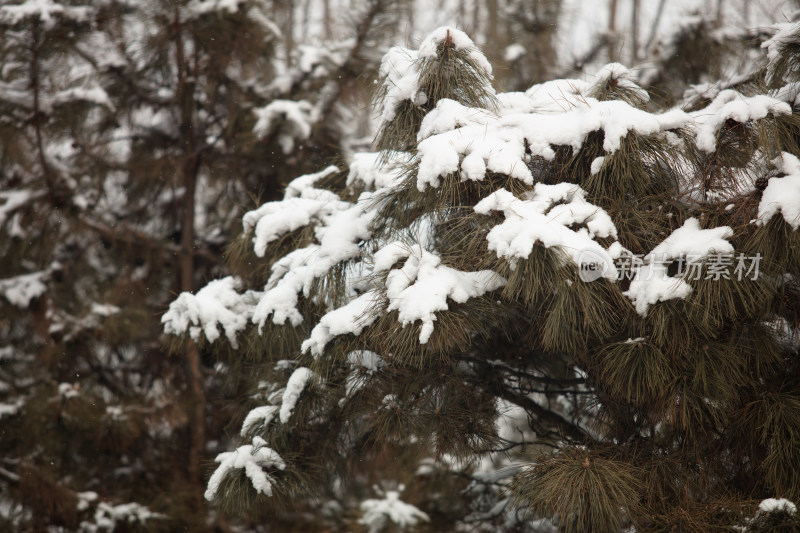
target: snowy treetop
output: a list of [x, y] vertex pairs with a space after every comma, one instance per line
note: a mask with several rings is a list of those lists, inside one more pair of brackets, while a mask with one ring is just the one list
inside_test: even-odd
[[470, 38], [463, 32], [454, 28], [448, 27], [440, 27], [429, 34], [427, 38], [422, 42], [418, 50], [418, 57], [423, 58], [431, 58], [437, 56], [439, 46], [451, 46], [456, 50], [463, 50], [467, 52], [469, 58], [481, 71], [487, 75], [492, 75], [492, 69], [491, 65], [483, 54], [478, 49]]
[[[231, 342], [250, 322], [262, 329], [268, 320], [277, 325], [303, 323], [300, 298], [313, 298], [313, 284], [329, 275], [336, 266], [346, 265], [345, 306], [317, 300], [327, 309], [302, 347], [317, 357], [336, 336], [360, 333], [381, 315], [397, 310], [400, 327], [420, 323], [419, 343], [426, 343], [435, 327], [436, 313], [504, 286], [505, 280], [493, 271], [463, 272], [445, 265], [430, 242], [414, 246], [413, 229], [409, 240], [395, 241], [374, 232], [372, 225], [388, 198], [408, 180], [415, 180], [418, 191], [440, 187], [444, 179], [483, 181], [493, 174], [509, 176], [532, 188], [521, 198], [502, 188], [473, 206], [477, 214], [503, 213], [505, 218], [486, 235], [486, 248], [513, 266], [537, 245], [561, 250], [577, 267], [590, 260], [604, 263], [603, 276], [612, 281], [618, 276], [614, 261], [627, 251], [617, 243], [601, 245], [599, 240], [618, 237], [614, 221], [607, 211], [586, 201], [585, 191], [576, 185], [536, 183], [530, 164], [532, 158], [552, 159], [558, 146], [579, 150], [592, 132], [603, 132], [603, 156], [592, 162], [591, 173], [597, 174], [631, 134], [675, 140], [674, 131], [695, 132], [697, 148], [713, 153], [721, 127], [729, 118], [742, 123], [789, 112], [787, 104], [767, 96], [746, 97], [732, 90], [721, 91], [706, 108], [689, 114], [677, 109], [658, 114], [642, 110], [623, 100], [602, 100], [592, 97], [605, 82], [621, 85], [646, 103], [646, 96], [620, 64], [609, 64], [589, 81], [559, 80], [534, 86], [524, 93], [499, 94], [496, 110], [472, 108], [450, 99], [440, 99], [421, 121], [416, 152], [358, 153], [351, 158], [346, 184], [364, 190], [356, 200], [347, 200], [316, 184], [340, 171], [336, 166], [291, 181], [282, 200], [267, 203], [243, 216], [244, 233], [257, 257], [264, 257], [271, 243], [303, 228], [311, 229], [315, 240], [274, 261], [264, 289], [238, 293], [233, 277], [210, 284], [195, 295], [182, 294], [163, 318], [167, 333], [189, 332], [194, 338], [202, 332], [211, 342], [217, 338], [220, 324]], [[686, 296], [692, 290], [687, 282], [666, 275], [667, 261], [688, 255], [702, 256], [733, 250], [725, 239], [730, 236], [730, 227], [702, 230], [692, 218], [652, 250], [643, 263], [634, 265], [635, 275], [627, 294], [642, 315], [657, 301]], [[430, 57], [444, 41], [473, 55], [480, 54], [462, 33], [445, 28], [436, 31], [417, 51], [394, 47], [387, 53], [381, 66], [387, 88], [383, 104], [382, 122], [392, 121], [398, 100], [414, 98], [419, 86], [419, 57]], [[800, 221], [795, 182], [800, 171], [793, 156], [785, 155], [781, 166], [788, 176], [771, 180], [758, 211], [761, 222], [780, 211], [795, 228]], [[273, 111], [291, 115], [300, 104], [275, 102], [262, 111], [257, 129], [268, 129]], [[365, 255], [361, 244], [372, 240], [375, 253]], [[405, 263], [398, 269], [390, 268], [401, 258]]]

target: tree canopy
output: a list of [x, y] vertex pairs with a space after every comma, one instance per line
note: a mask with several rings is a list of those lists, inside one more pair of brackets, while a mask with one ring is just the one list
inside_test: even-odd
[[214, 348], [223, 364], [245, 368], [252, 379], [239, 447], [219, 455], [205, 497], [231, 512], [269, 507], [277, 517], [299, 508], [336, 524], [361, 497], [361, 525], [374, 532], [387, 525], [519, 531], [725, 531], [799, 527], [792, 502], [800, 497], [798, 360], [800, 177], [796, 108], [799, 25], [787, 23], [772, 26], [761, 63], [733, 87], [713, 86], [683, 102], [683, 108], [660, 109], [622, 64], [608, 64], [589, 79], [562, 79], [535, 85], [524, 92], [496, 93], [490, 63], [462, 31], [439, 27], [415, 49], [392, 47], [382, 60], [377, 95], [380, 118], [376, 153], [355, 153], [348, 163], [298, 177], [287, 186], [284, 197], [244, 214], [242, 235], [229, 250], [230, 276], [211, 282], [195, 294], [181, 293], [164, 316], [165, 331]]

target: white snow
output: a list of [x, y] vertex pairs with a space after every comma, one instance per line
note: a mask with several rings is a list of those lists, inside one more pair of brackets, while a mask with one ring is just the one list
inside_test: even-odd
[[295, 327], [303, 322], [303, 317], [297, 308], [298, 294], [306, 288], [310, 288], [310, 281], [306, 284], [306, 278], [300, 270], [308, 270], [307, 264], [311, 262], [319, 248], [316, 244], [293, 251], [272, 266], [274, 281], [271, 281], [264, 293], [259, 299], [252, 317], [253, 322], [258, 325], [260, 333], [262, 331], [267, 319], [271, 316], [273, 324], [282, 325], [288, 320]]
[[732, 228], [725, 226], [708, 229], [700, 229], [699, 221], [695, 218], [688, 218], [682, 227], [675, 230], [667, 238], [644, 257], [644, 264], [637, 267], [628, 291], [624, 293], [632, 301], [639, 315], [646, 316], [650, 306], [660, 301], [687, 297], [692, 291], [691, 285], [679, 277], [668, 276], [667, 269], [674, 260], [683, 258], [687, 264], [700, 261], [715, 253], [724, 254], [731, 254], [734, 250], [733, 246], [726, 240], [734, 235]]
[[0, 402], [0, 420], [5, 416], [11, 416], [16, 415], [19, 411], [25, 404], [25, 400], [21, 398], [13, 403], [4, 403]]
[[33, 299], [37, 298], [46, 292], [47, 288], [44, 282], [49, 274], [47, 271], [40, 271], [4, 279], [0, 279], [0, 294], [13, 305], [20, 308], [27, 308]]
[[382, 59], [379, 73], [382, 79], [386, 94], [380, 105], [380, 126], [394, 119], [396, 115], [396, 108], [403, 100], [415, 101], [419, 89], [417, 52], [407, 48], [396, 46], [389, 49]]
[[[252, 233], [254, 254], [262, 258], [266, 251], [267, 245], [287, 233], [308, 225], [313, 221], [329, 216], [335, 212], [349, 208], [352, 204], [341, 201], [333, 192], [309, 187], [302, 189], [300, 197], [290, 196], [284, 200], [266, 203], [255, 210], [247, 212], [242, 218], [243, 230], [244, 235]], [[293, 190], [286, 193], [293, 194]]]
[[590, 171], [591, 175], [595, 175], [599, 173], [605, 160], [605, 157], [596, 157], [592, 162], [590, 167]]
[[93, 491], [77, 492], [76, 495], [78, 499], [77, 510], [82, 511], [88, 509], [91, 502], [97, 501], [98, 497], [97, 493]]
[[[386, 295], [390, 301], [386, 311], [398, 310], [398, 321], [405, 327], [419, 320], [422, 324], [419, 336], [419, 343], [426, 344], [434, 330], [435, 312], [448, 310], [448, 298], [457, 303], [464, 303], [470, 298], [477, 297], [503, 286], [506, 280], [492, 271], [464, 272], [442, 265], [440, 257], [418, 247], [405, 247], [403, 254], [407, 259], [402, 268], [390, 270], [386, 279]], [[379, 250], [376, 256], [376, 265], [373, 272], [382, 272], [387, 264]], [[403, 249], [398, 243], [391, 243], [388, 252], [396, 261], [398, 252]]]
[[475, 125], [484, 126], [489, 123], [493, 116], [488, 110], [467, 107], [453, 100], [444, 98], [438, 101], [436, 107], [427, 113], [423, 119], [417, 136], [418, 142], [431, 136], [453, 130], [460, 127]]
[[503, 59], [507, 62], [511, 62], [515, 61], [521, 57], [526, 54], [526, 50], [524, 46], [518, 43], [514, 43], [506, 47], [503, 54]]
[[3, 227], [8, 216], [18, 209], [31, 201], [39, 198], [45, 195], [45, 191], [34, 191], [23, 189], [18, 190], [0, 191], [0, 216], [0, 227]]
[[236, 13], [239, 9], [241, 5], [246, 5], [248, 0], [191, 0], [184, 9], [186, 15], [190, 18], [192, 18], [209, 13], [213, 13], [225, 11], [230, 14]]
[[[603, 148], [609, 154], [620, 149], [623, 138], [632, 132], [644, 135], [651, 135], [687, 126], [693, 121], [689, 115], [676, 108], [662, 114], [651, 114], [618, 100], [602, 101], [575, 93], [580, 88], [572, 87], [572, 94], [563, 91], [557, 96], [564, 101], [553, 100], [551, 91], [564, 90], [563, 83], [550, 86], [537, 86], [528, 98], [543, 99], [543, 109], [538, 112], [511, 112], [501, 109], [501, 116], [496, 117], [484, 111], [470, 110], [447, 102], [437, 111], [426, 116], [419, 136], [435, 133], [418, 144], [419, 168], [416, 185], [421, 192], [428, 186], [439, 187], [441, 177], [461, 170], [461, 180], [482, 180], [487, 170], [508, 175], [529, 184], [533, 184], [533, 177], [526, 165], [528, 154], [551, 160], [555, 155], [553, 146], [566, 145], [578, 150], [590, 132], [601, 130], [605, 133]], [[521, 95], [514, 98], [501, 100], [504, 105], [524, 109]], [[528, 107], [536, 108], [538, 101]]]
[[400, 492], [388, 490], [382, 499], [369, 499], [362, 502], [360, 506], [363, 516], [358, 522], [367, 527], [370, 533], [377, 533], [383, 530], [390, 522], [398, 528], [403, 529], [417, 525], [420, 521], [429, 522], [429, 516], [413, 505], [403, 502], [400, 498]]
[[406, 159], [406, 155], [395, 151], [388, 154], [388, 161], [382, 164], [381, 157], [387, 155], [377, 152], [354, 153], [350, 162], [346, 185], [362, 187], [365, 191], [373, 191], [383, 188], [393, 187], [399, 183], [402, 178], [402, 166]]
[[[113, 531], [117, 530], [119, 522], [141, 526], [145, 525], [148, 520], [166, 518], [163, 514], [153, 512], [141, 504], [134, 502], [114, 505], [106, 502], [98, 502], [93, 518], [93, 522], [83, 521], [80, 525], [80, 532], [93, 533], [103, 531]], [[79, 494], [78, 510], [81, 510], [81, 505], [88, 509], [88, 504], [98, 499], [96, 493], [90, 491]]]
[[240, 281], [233, 277], [229, 276], [218, 280], [213, 280], [195, 294], [185, 292], [179, 295], [177, 299], [171, 303], [169, 309], [161, 318], [165, 333], [179, 335], [188, 331], [193, 340], [199, 341], [201, 331], [209, 342], [213, 342], [219, 338], [220, 332], [218, 325], [222, 327], [232, 347], [238, 348], [236, 335], [245, 328], [249, 319], [252, 315], [257, 294], [250, 290], [243, 294], [239, 293]]
[[[487, 236], [488, 248], [509, 261], [510, 266], [514, 268], [518, 260], [527, 258], [537, 242], [547, 248], [555, 247], [564, 252], [579, 267], [586, 263], [603, 262], [603, 276], [616, 280], [617, 271], [613, 261], [615, 256], [595, 241], [594, 237], [616, 237], [617, 231], [608, 214], [602, 209], [584, 200], [584, 192], [577, 185], [565, 183], [550, 185], [538, 183], [526, 199], [519, 199], [505, 189], [501, 189], [481, 200], [473, 209], [478, 213], [486, 215], [498, 210], [505, 214], [505, 220], [491, 229]], [[577, 224], [585, 226], [576, 230], [570, 228]]]
[[[469, 62], [479, 71], [490, 77], [492, 72], [491, 65], [466, 34], [459, 30], [447, 27], [440, 27], [432, 32], [422, 42], [418, 51], [398, 46], [393, 47], [383, 56], [379, 72], [386, 93], [380, 105], [380, 114], [379, 127], [395, 118], [398, 104], [404, 101], [409, 101], [417, 105], [425, 105], [428, 96], [419, 90], [420, 61], [429, 58], [435, 58], [437, 54], [437, 46], [449, 37], [455, 50], [466, 50]], [[493, 93], [493, 89], [489, 85], [486, 89]]]
[[109, 304], [103, 304], [95, 302], [91, 306], [91, 313], [103, 317], [108, 317], [119, 313], [122, 310], [117, 306]]
[[463, 31], [451, 27], [443, 26], [434, 30], [424, 39], [419, 47], [418, 52], [419, 58], [431, 58], [436, 57], [438, 46], [450, 39], [454, 50], [467, 50], [470, 61], [487, 76], [491, 76], [492, 72], [491, 65], [482, 52], [480, 52], [473, 42]]
[[767, 68], [768, 77], [770, 77], [774, 71], [776, 62], [780, 57], [785, 45], [800, 42], [800, 23], [796, 22], [774, 23], [771, 28], [774, 32], [773, 36], [761, 44], [761, 47], [767, 49], [767, 57], [768, 61]]
[[[284, 199], [303, 197], [303, 193], [308, 190], [313, 189], [316, 182], [324, 178], [339, 172], [339, 168], [334, 165], [330, 165], [321, 171], [301, 176], [291, 181], [287, 186], [284, 195]], [[314, 196], [319, 196], [315, 194]]]
[[301, 394], [314, 374], [310, 369], [304, 367], [300, 367], [293, 372], [288, 381], [282, 398], [282, 402], [279, 415], [281, 423], [287, 423]]
[[350, 352], [347, 356], [347, 360], [348, 364], [354, 367], [362, 367], [368, 371], [377, 371], [382, 365], [382, 359], [377, 353], [366, 350], [358, 350]]
[[348, 376], [345, 389], [345, 397], [350, 397], [363, 387], [367, 380], [382, 367], [383, 362], [380, 356], [374, 352], [366, 350], [358, 350], [348, 353], [347, 358], [347, 362], [353, 369]]
[[693, 113], [697, 138], [696, 142], [697, 148], [709, 153], [716, 151], [717, 136], [720, 129], [729, 118], [740, 123], [764, 118], [770, 113], [774, 115], [791, 114], [791, 107], [787, 103], [766, 95], [758, 95], [750, 97], [744, 96], [732, 89], [727, 89], [719, 93], [707, 107]]
[[800, 82], [792, 82], [783, 86], [779, 89], [770, 94], [776, 98], [791, 105], [796, 106], [800, 103]]
[[274, 477], [262, 469], [268, 468], [283, 470], [287, 467], [279, 454], [267, 446], [265, 441], [257, 436], [252, 439], [252, 445], [242, 445], [232, 452], [225, 452], [218, 455], [215, 460], [219, 465], [209, 480], [205, 494], [206, 500], [212, 501], [218, 492], [220, 484], [228, 473], [243, 468], [257, 493], [261, 493], [269, 497], [273, 495], [272, 486], [275, 481]]
[[284, 154], [292, 153], [297, 140], [305, 140], [310, 137], [314, 123], [317, 119], [314, 107], [310, 102], [303, 100], [298, 101], [275, 99], [263, 108], [254, 109], [258, 119], [253, 128], [254, 132], [259, 138], [263, 138], [277, 130], [279, 131], [278, 141]]
[[73, 398], [79, 396], [80, 387], [78, 384], [64, 383], [60, 383], [58, 386], [58, 390], [59, 394], [62, 398], [67, 399]]
[[61, 91], [54, 96], [52, 103], [55, 105], [60, 105], [69, 104], [75, 101], [83, 101], [106, 107], [110, 111], [115, 111], [115, 107], [104, 89], [98, 86], [88, 88], [83, 88], [77, 87]]
[[373, 290], [363, 294], [343, 306], [325, 314], [311, 332], [309, 338], [304, 341], [301, 348], [304, 353], [310, 351], [313, 356], [318, 357], [322, 354], [326, 345], [337, 336], [348, 334], [358, 335], [378, 318], [379, 314], [376, 309], [380, 304], [382, 299], [379, 293]]
[[791, 514], [796, 514], [797, 509], [794, 503], [787, 499], [782, 498], [778, 499], [774, 498], [769, 498], [760, 502], [758, 509], [758, 513], [785, 512]]
[[51, 0], [28, 0], [20, 4], [12, 5], [7, 5], [0, 7], [0, 22], [7, 24], [17, 24], [27, 18], [38, 18], [44, 25], [45, 29], [50, 29], [54, 27], [58, 18], [81, 22], [88, 20], [91, 15], [91, 8], [87, 6], [67, 6]]
[[[274, 324], [284, 324], [287, 319], [295, 326], [302, 322], [302, 316], [296, 308], [299, 292], [308, 296], [315, 279], [324, 275], [336, 264], [359, 256], [361, 252], [358, 244], [372, 236], [369, 227], [375, 215], [375, 210], [365, 210], [372, 193], [364, 192], [356, 204], [338, 201], [317, 206], [307, 203], [302, 205], [320, 208], [314, 217], [322, 219], [320, 224], [315, 227], [315, 236], [319, 244], [312, 244], [289, 253], [272, 266], [272, 274], [253, 314], [253, 321], [261, 330], [270, 314]], [[280, 227], [286, 228], [286, 217], [297, 216], [285, 204], [306, 201], [302, 197], [275, 203], [273, 218]], [[257, 239], [272, 239], [272, 228], [264, 223], [264, 231], [259, 237], [258, 228], [264, 222], [261, 218], [256, 229]], [[257, 240], [256, 245], [260, 246], [261, 241]]]
[[240, 433], [243, 437], [253, 429], [256, 427], [265, 428], [274, 418], [279, 409], [279, 406], [267, 405], [255, 408], [250, 411], [243, 422]]
[[650, 98], [648, 93], [633, 81], [633, 73], [626, 67], [619, 63], [614, 62], [607, 64], [600, 69], [594, 76], [593, 86], [596, 88], [604, 85], [612, 80], [616, 82], [618, 86], [627, 89], [635, 94], [643, 101], [649, 101]]
[[774, 163], [778, 169], [787, 175], [783, 177], [773, 177], [769, 179], [767, 187], [763, 192], [758, 208], [757, 224], [762, 225], [766, 223], [775, 215], [780, 212], [786, 222], [796, 231], [800, 226], [800, 161], [793, 155], [784, 152]]

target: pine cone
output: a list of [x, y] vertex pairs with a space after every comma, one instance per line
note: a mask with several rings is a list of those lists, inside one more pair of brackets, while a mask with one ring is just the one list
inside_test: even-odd
[[757, 178], [755, 182], [755, 186], [757, 190], [761, 191], [765, 190], [767, 186], [769, 181], [769, 177], [765, 176], [760, 176], [762, 177]]

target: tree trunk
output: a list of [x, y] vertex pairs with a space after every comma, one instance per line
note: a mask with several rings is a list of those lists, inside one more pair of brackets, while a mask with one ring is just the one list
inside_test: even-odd
[[656, 15], [652, 25], [650, 34], [644, 48], [645, 54], [648, 54], [653, 43], [654, 43], [658, 28], [663, 12], [665, 6], [666, 0], [660, 0]]
[[330, 0], [323, 0], [323, 16], [324, 38], [329, 41], [332, 37], [331, 32], [331, 19]]
[[[184, 51], [183, 39], [178, 14], [176, 9], [175, 18], [176, 32], [175, 37], [176, 53], [177, 87], [176, 97], [180, 110], [180, 132], [184, 145], [183, 162], [179, 171], [185, 191], [181, 229], [180, 258], [180, 290], [186, 292], [193, 292], [194, 264], [194, 233], [195, 199], [199, 166], [199, 157], [196, 133], [194, 127], [194, 84], [188, 76], [188, 64]], [[189, 339], [186, 348], [186, 364], [191, 406], [189, 414], [190, 426], [190, 439], [187, 457], [189, 479], [201, 489], [197, 494], [197, 502], [201, 503], [202, 483], [200, 461], [205, 445], [205, 407], [206, 401], [202, 368], [199, 351], [195, 343]]]
[[617, 50], [618, 40], [616, 36], [616, 22], [617, 0], [609, 0], [609, 18], [608, 31], [609, 37], [608, 52], [609, 60], [615, 63], [618, 59], [618, 55]]
[[639, 23], [639, 0], [632, 0], [631, 23], [631, 41], [630, 66], [632, 67], [638, 61]]

